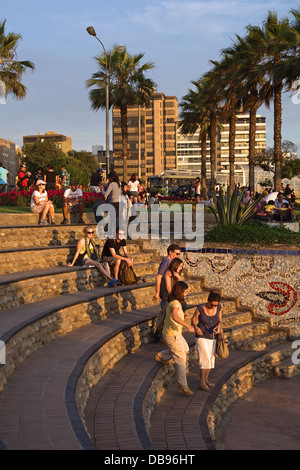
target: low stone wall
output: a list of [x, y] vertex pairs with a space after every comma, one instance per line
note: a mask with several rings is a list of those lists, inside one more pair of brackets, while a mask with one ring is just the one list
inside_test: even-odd
[[292, 352], [291, 343], [287, 343], [284, 349], [280, 348], [278, 351], [270, 352], [264, 354], [258, 358], [242, 367], [232, 374], [228, 380], [223, 384], [209, 412], [207, 419], [209, 430], [214, 441], [215, 439], [217, 430], [220, 424], [222, 419], [231, 406], [248, 392], [256, 385], [260, 384], [276, 375], [274, 370], [277, 364], [291, 356]]
[[101, 297], [56, 311], [42, 318], [23, 328], [11, 337], [4, 335], [0, 338], [6, 345], [6, 364], [0, 367], [0, 393], [7, 381], [17, 367], [30, 355], [52, 341], [57, 337], [64, 335], [75, 329], [92, 322], [95, 322], [107, 317], [142, 308], [147, 307], [153, 304], [153, 286], [147, 286], [130, 291], [130, 290]]

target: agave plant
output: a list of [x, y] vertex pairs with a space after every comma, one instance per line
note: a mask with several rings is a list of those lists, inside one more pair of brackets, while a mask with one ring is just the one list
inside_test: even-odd
[[243, 197], [246, 189], [243, 189], [239, 195], [239, 190], [236, 186], [231, 196], [230, 193], [230, 187], [227, 192], [227, 196], [226, 201], [221, 187], [220, 189], [219, 196], [213, 193], [214, 207], [211, 207], [216, 219], [218, 225], [222, 225], [237, 224], [242, 225], [252, 217], [257, 211], [257, 207], [263, 197], [263, 193], [254, 201], [248, 200], [244, 207], [242, 204]]

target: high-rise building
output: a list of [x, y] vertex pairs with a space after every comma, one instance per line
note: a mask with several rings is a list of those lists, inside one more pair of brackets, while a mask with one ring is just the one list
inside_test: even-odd
[[8, 184], [14, 185], [17, 173], [19, 169], [19, 157], [17, 152], [18, 148], [12, 141], [0, 138], [0, 160], [5, 168], [9, 171], [8, 180]]
[[23, 145], [27, 144], [31, 144], [39, 142], [43, 142], [50, 141], [55, 143], [55, 145], [65, 153], [66, 153], [72, 150], [72, 140], [70, 137], [60, 134], [59, 134], [54, 131], [50, 131], [43, 134], [31, 135], [23, 136]]
[[[249, 115], [244, 113], [237, 113], [235, 140], [235, 164], [236, 182], [243, 184], [248, 165], [249, 145]], [[192, 136], [181, 136], [179, 129], [177, 132], [177, 169], [188, 170], [199, 170], [199, 177], [201, 173], [201, 146], [199, 140], [199, 131]], [[229, 175], [229, 124], [223, 124], [221, 130], [219, 130], [217, 137], [216, 175], [220, 182], [227, 182]], [[255, 149], [259, 151], [266, 148], [266, 119], [260, 115], [256, 116], [256, 134], [255, 138], [256, 142]], [[210, 142], [207, 138], [207, 176], [209, 179], [210, 173]]]
[[[128, 178], [132, 174], [136, 174], [140, 181], [145, 184], [148, 176], [157, 174], [158, 175], [166, 169], [171, 169], [176, 167], [176, 124], [178, 120], [178, 104], [176, 96], [166, 96], [162, 93], [155, 92], [152, 97], [147, 107], [139, 107], [137, 106], [128, 108], [127, 123], [128, 121], [128, 149], [127, 168]], [[121, 118], [119, 109], [113, 108], [113, 142], [114, 168], [121, 178], [123, 174], [122, 143], [121, 128]]]

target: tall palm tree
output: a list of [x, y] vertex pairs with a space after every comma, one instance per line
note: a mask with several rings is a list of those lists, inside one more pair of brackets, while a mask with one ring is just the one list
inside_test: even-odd
[[0, 80], [4, 86], [6, 95], [11, 93], [15, 98], [20, 99], [25, 98], [27, 89], [21, 81], [23, 75], [27, 69], [35, 70], [35, 66], [32, 62], [27, 60], [18, 62], [16, 49], [21, 38], [21, 34], [9, 33], [5, 33], [6, 19], [2, 22], [0, 22]]
[[206, 105], [206, 98], [204, 82], [201, 80], [191, 82], [196, 88], [195, 90], [189, 89], [188, 93], [183, 98], [183, 100], [180, 104], [182, 110], [180, 114], [180, 118], [178, 127], [180, 130], [182, 135], [194, 135], [199, 129], [199, 140], [201, 148], [201, 194], [206, 200], [207, 196], [207, 172], [206, 168], [207, 152], [207, 134], [209, 126], [209, 112], [205, 105]]
[[246, 35], [245, 39], [236, 34], [236, 40], [232, 46], [223, 51], [232, 56], [236, 64], [235, 73], [238, 90], [238, 94], [242, 101], [244, 110], [249, 110], [249, 152], [248, 156], [249, 164], [249, 185], [254, 191], [255, 183], [255, 176], [254, 172], [255, 166], [255, 158], [256, 152], [255, 148], [256, 142], [256, 116], [258, 109], [267, 99], [268, 87], [266, 87], [266, 81], [263, 69], [258, 69], [257, 65], [261, 59], [261, 52], [255, 48], [251, 48]]
[[230, 195], [233, 191], [235, 186], [235, 179], [234, 175], [235, 165], [235, 146], [236, 124], [237, 117], [236, 114], [241, 104], [241, 100], [239, 94], [239, 83], [235, 73], [236, 67], [235, 58], [223, 51], [221, 61], [211, 61], [214, 67], [214, 71], [215, 77], [219, 77], [219, 97], [222, 97], [221, 106], [222, 110], [221, 112], [222, 120], [229, 122], [229, 181]]
[[[110, 80], [109, 89], [109, 105], [120, 109], [121, 119], [122, 146], [123, 168], [123, 180], [127, 181], [128, 134], [127, 113], [128, 106], [147, 105], [154, 91], [155, 83], [150, 79], [145, 77], [145, 72], [153, 68], [153, 63], [149, 62], [140, 64], [144, 54], [129, 55], [126, 50], [120, 52], [116, 45], [111, 51], [107, 53], [108, 59]], [[89, 98], [93, 109], [97, 110], [101, 108], [105, 110], [106, 104], [106, 58], [104, 54], [95, 58], [100, 69], [92, 75], [92, 78], [87, 80], [86, 84], [88, 88], [93, 88], [89, 93]]]
[[[249, 43], [253, 49], [261, 52], [261, 59], [258, 64], [258, 71], [263, 70], [268, 81], [269, 93], [267, 93], [268, 98], [271, 92], [274, 105], [274, 158], [275, 166], [274, 189], [279, 192], [281, 185], [281, 177], [282, 155], [281, 147], [282, 113], [282, 94], [284, 83], [283, 79], [277, 72], [279, 63], [284, 63], [290, 59], [291, 51], [295, 47], [296, 41], [296, 33], [290, 23], [288, 18], [278, 19], [276, 12], [269, 12], [268, 15], [262, 27], [249, 25], [247, 26]], [[269, 106], [269, 97], [266, 103]]]

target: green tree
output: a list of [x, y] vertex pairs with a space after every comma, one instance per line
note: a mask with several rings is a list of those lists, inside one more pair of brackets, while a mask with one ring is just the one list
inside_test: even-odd
[[[149, 62], [141, 64], [144, 54], [129, 55], [126, 50], [121, 53], [116, 45], [111, 52], [107, 52], [110, 76], [109, 97], [109, 105], [120, 109], [121, 117], [122, 148], [123, 168], [123, 180], [127, 181], [128, 134], [127, 113], [128, 106], [147, 105], [154, 91], [155, 83], [150, 79], [145, 77], [145, 73], [154, 67], [153, 63]], [[89, 97], [93, 110], [105, 109], [106, 105], [106, 56], [104, 54], [95, 58], [100, 69], [95, 73], [86, 82], [87, 88], [93, 88], [89, 93]]]
[[289, 63], [295, 52], [295, 48], [298, 40], [296, 31], [292, 26], [288, 18], [278, 19], [276, 12], [269, 12], [267, 17], [262, 26], [247, 26], [249, 43], [252, 49], [259, 51], [261, 59], [257, 65], [257, 70], [264, 73], [268, 83], [269, 89], [268, 97], [266, 104], [270, 103], [269, 97], [271, 93], [274, 104], [274, 155], [275, 171], [274, 182], [276, 191], [280, 190], [282, 176], [281, 172], [282, 166], [281, 136], [282, 128], [282, 93], [284, 85], [284, 77], [279, 73], [278, 64], [282, 65]]
[[207, 196], [207, 173], [206, 169], [207, 151], [207, 136], [209, 125], [210, 112], [206, 107], [206, 98], [204, 82], [200, 78], [200, 80], [192, 82], [196, 89], [194, 90], [190, 89], [187, 95], [183, 96], [183, 100], [180, 104], [182, 110], [180, 114], [179, 127], [182, 135], [194, 135], [199, 129], [199, 140], [201, 148], [201, 191], [202, 195], [206, 200]]
[[15, 98], [20, 99], [25, 98], [27, 89], [21, 81], [24, 74], [28, 69], [34, 70], [35, 66], [30, 60], [21, 61], [17, 60], [17, 54], [16, 49], [21, 38], [21, 34], [9, 33], [6, 34], [5, 30], [6, 20], [5, 20], [0, 23], [0, 79], [4, 85], [6, 94], [12, 94]]
[[25, 160], [27, 169], [34, 175], [38, 167], [42, 167], [46, 169], [47, 164], [52, 164], [56, 172], [60, 175], [61, 165], [65, 164], [72, 180], [73, 179], [77, 180], [80, 185], [86, 186], [89, 184], [91, 175], [97, 169], [98, 165], [94, 156], [91, 152], [83, 151], [78, 152], [73, 150], [67, 154], [57, 147], [55, 143], [50, 140], [43, 142], [39, 142], [32, 144], [27, 144], [23, 146], [23, 153], [25, 156], [24, 160]]
[[[290, 180], [294, 177], [300, 176], [300, 160], [296, 155], [298, 148], [295, 144], [289, 141], [285, 140], [281, 143], [281, 156], [282, 166], [281, 171], [282, 179], [286, 178]], [[272, 148], [268, 148], [258, 153], [256, 157], [256, 162], [261, 168], [274, 174], [274, 187], [275, 185], [275, 172], [274, 149]]]

